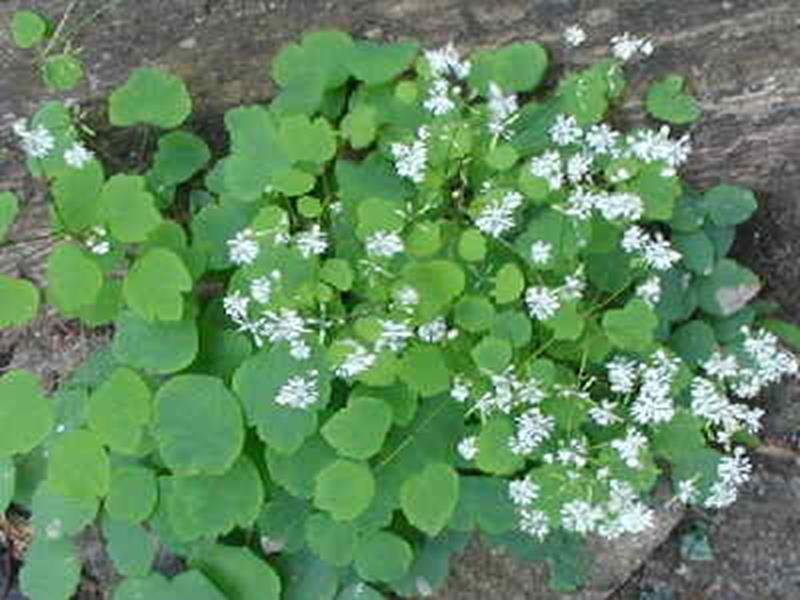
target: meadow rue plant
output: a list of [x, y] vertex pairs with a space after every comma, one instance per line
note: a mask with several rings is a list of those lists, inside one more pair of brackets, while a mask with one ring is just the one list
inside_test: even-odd
[[[133, 173], [115, 172], [87, 144], [69, 107], [53, 101], [14, 127], [32, 173], [50, 185], [55, 246], [48, 261], [46, 299], [64, 315], [92, 326], [114, 323], [112, 346], [94, 356], [48, 398], [33, 374], [11, 370], [0, 379], [0, 413], [15, 426], [0, 439], [0, 501], [30, 508], [36, 536], [22, 572], [22, 587], [34, 600], [70, 597], [81, 575], [74, 536], [91, 523], [98, 524], [122, 581], [113, 594], [118, 600], [160, 596], [239, 600], [409, 597], [431, 593], [446, 579], [449, 557], [475, 532], [528, 558], [550, 561], [554, 588], [575, 590], [589, 572], [585, 536], [636, 536], [654, 525], [657, 502], [651, 494], [660, 478], [670, 479], [675, 502], [715, 509], [729, 506], [751, 473], [746, 447], [756, 442], [763, 410], [751, 403], [765, 389], [798, 372], [797, 360], [763, 324], [776, 328], [751, 301], [760, 288], [756, 275], [728, 256], [736, 230], [758, 207], [752, 191], [723, 184], [700, 193], [681, 180], [678, 170], [692, 158], [690, 136], [667, 125], [621, 132], [603, 120], [625, 93], [624, 62], [653, 52], [652, 42], [625, 33], [611, 40], [612, 58], [567, 76], [551, 90], [539, 87], [549, 64], [545, 49], [532, 41], [463, 55], [452, 44], [422, 53], [415, 42], [377, 44], [328, 30], [306, 35], [277, 54], [270, 73], [281, 89], [269, 104], [235, 107], [224, 116], [231, 146], [216, 163], [204, 141], [182, 128], [192, 109], [184, 82], [163, 71], [139, 69], [109, 98], [110, 125], [146, 127], [160, 135], [157, 152]], [[29, 282], [0, 275], [2, 326], [26, 325], [38, 313], [39, 293]], [[682, 79], [653, 94], [654, 116], [672, 123], [686, 122], [688, 102]], [[159, 545], [184, 558], [187, 571], [170, 580], [151, 570]], [[19, 210], [13, 194], [0, 195], [3, 234]], [[577, 24], [564, 34], [568, 45], [581, 45], [587, 34]]]

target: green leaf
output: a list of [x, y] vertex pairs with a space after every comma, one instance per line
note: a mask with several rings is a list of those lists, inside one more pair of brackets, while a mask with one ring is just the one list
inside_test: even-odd
[[289, 168], [279, 170], [272, 174], [271, 183], [276, 190], [290, 197], [301, 196], [310, 192], [314, 189], [315, 181], [313, 176], [299, 169]]
[[162, 374], [179, 371], [189, 366], [194, 360], [198, 350], [198, 336], [195, 319], [191, 318], [175, 322], [149, 322], [130, 312], [123, 312], [116, 322], [116, 331], [112, 347], [115, 358], [121, 363], [146, 372]]
[[470, 262], [479, 262], [483, 260], [486, 254], [487, 249], [486, 240], [479, 230], [470, 228], [463, 231], [459, 239], [458, 252], [461, 258]]
[[46, 481], [37, 488], [29, 508], [36, 511], [32, 516], [31, 523], [36, 534], [52, 541], [60, 539], [65, 539], [79, 533], [96, 518], [99, 505], [97, 498], [77, 498], [67, 497], [54, 490], [50, 482]]
[[280, 390], [293, 376], [308, 376], [308, 370], [318, 370], [317, 385], [320, 400], [318, 408], [323, 407], [330, 395], [329, 375], [325, 367], [324, 358], [318, 350], [310, 361], [298, 361], [292, 357], [286, 344], [276, 344], [271, 348], [255, 355], [243, 363], [234, 375], [233, 388], [242, 400], [249, 425], [256, 426], [259, 437], [275, 450], [287, 454], [294, 453], [317, 428], [317, 416], [314, 410], [306, 410], [278, 404], [275, 400]]
[[226, 241], [231, 239], [241, 230], [248, 226], [256, 213], [257, 207], [251, 203], [237, 202], [226, 202], [220, 206], [216, 205], [211, 205], [204, 207], [191, 222], [193, 246], [202, 252], [207, 256], [210, 270], [223, 270], [232, 266], [229, 257], [229, 249]]
[[651, 447], [654, 454], [659, 457], [674, 463], [691, 458], [692, 454], [705, 448], [706, 444], [705, 437], [703, 433], [704, 426], [703, 421], [688, 410], [680, 407], [669, 422], [660, 424], [654, 428]]
[[633, 182], [634, 189], [644, 202], [644, 215], [646, 219], [653, 220], [668, 221], [672, 217], [675, 203], [682, 192], [678, 177], [674, 175], [663, 175], [664, 165], [660, 162], [653, 162], [643, 167]]
[[723, 185], [718, 185], [707, 191], [703, 197], [703, 202], [707, 208], [709, 217], [714, 224], [720, 227], [730, 227], [746, 222], [759, 207], [755, 196], [751, 190], [739, 186]]
[[355, 107], [343, 120], [341, 126], [342, 133], [350, 142], [351, 146], [355, 149], [362, 149], [368, 147], [374, 140], [377, 132], [376, 111], [373, 107], [361, 104]]
[[101, 197], [105, 176], [102, 164], [97, 160], [92, 160], [81, 169], [67, 169], [58, 175], [51, 187], [55, 205], [56, 215], [65, 228], [72, 232], [81, 232], [101, 223]]
[[524, 460], [510, 450], [510, 442], [514, 434], [514, 426], [511, 419], [503, 415], [498, 415], [489, 419], [483, 426], [478, 437], [478, 454], [476, 458], [476, 464], [483, 472], [498, 475], [511, 475], [524, 465]]
[[138, 259], [128, 273], [123, 286], [123, 294], [126, 301], [136, 314], [149, 321], [161, 320], [168, 321], [176, 321], [182, 318], [184, 309], [182, 293], [192, 291], [192, 278], [180, 258], [171, 251], [161, 248], [153, 248]]
[[512, 145], [508, 144], [499, 144], [489, 152], [485, 158], [487, 164], [494, 169], [500, 171], [505, 171], [511, 168], [517, 162], [519, 155]]
[[60, 539], [52, 541], [43, 536], [37, 536], [32, 545], [26, 554], [25, 563], [20, 573], [20, 590], [30, 598], [38, 600], [66, 600], [72, 597], [79, 584], [81, 571], [81, 563], [77, 548], [74, 542], [68, 539]]
[[327, 562], [335, 566], [342, 567], [346, 566], [353, 561], [357, 539], [357, 530], [351, 522], [342, 522], [336, 521], [326, 514], [318, 513], [308, 519], [305, 526], [306, 539], [311, 550], [318, 556]]
[[305, 525], [312, 509], [307, 501], [295, 498], [278, 488], [270, 500], [264, 506], [258, 520], [258, 530], [268, 543], [286, 552], [296, 552], [302, 550], [306, 544]]
[[4, 513], [9, 506], [15, 494], [16, 472], [15, 462], [9, 457], [0, 458], [0, 513]]
[[349, 262], [342, 259], [330, 259], [325, 261], [320, 272], [320, 276], [322, 280], [332, 285], [340, 291], [346, 291], [350, 290], [354, 282], [355, 276]]
[[14, 222], [19, 212], [19, 203], [17, 197], [11, 192], [0, 192], [0, 241], [4, 240], [11, 226]]
[[36, 316], [39, 308], [39, 292], [33, 284], [26, 280], [13, 278], [0, 273], [0, 297], [4, 300], [0, 304], [0, 328], [13, 327], [29, 324]]
[[695, 365], [699, 365], [707, 361], [718, 346], [713, 328], [706, 322], [699, 320], [692, 320], [682, 325], [673, 332], [669, 342], [671, 347], [682, 359]]
[[458, 501], [459, 493], [459, 478], [454, 469], [445, 463], [431, 463], [421, 472], [404, 483], [401, 489], [400, 499], [403, 513], [411, 524], [432, 537], [438, 535], [451, 519]]
[[654, 333], [658, 323], [658, 319], [651, 309], [643, 300], [636, 298], [627, 303], [624, 308], [610, 310], [605, 313], [602, 320], [603, 330], [613, 345], [621, 349], [644, 353], [652, 346]]
[[727, 317], [737, 312], [753, 299], [762, 288], [758, 278], [753, 272], [730, 259], [723, 259], [718, 262], [713, 272], [707, 276], [699, 279], [697, 283], [698, 300], [701, 309], [712, 316]]
[[497, 373], [502, 372], [511, 361], [513, 354], [513, 350], [509, 341], [497, 337], [487, 336], [482, 339], [478, 344], [474, 346], [470, 354], [476, 365], [480, 368], [490, 372]]
[[157, 151], [153, 160], [152, 175], [163, 186], [174, 186], [189, 180], [209, 162], [211, 154], [207, 145], [200, 137], [184, 131], [177, 131], [165, 135], [159, 138]]
[[388, 82], [401, 74], [410, 67], [419, 50], [418, 44], [411, 42], [401, 42], [388, 44], [365, 41], [358, 41], [353, 47], [349, 55], [347, 65], [353, 75], [358, 79], [370, 85], [376, 85]]
[[55, 91], [68, 91], [73, 89], [81, 82], [84, 77], [84, 68], [82, 62], [73, 56], [66, 54], [61, 54], [48, 57], [42, 65], [42, 73], [44, 81], [50, 90]]
[[414, 224], [406, 239], [406, 248], [411, 255], [419, 258], [431, 256], [438, 252], [442, 246], [441, 229], [440, 223], [428, 221], [425, 221]]
[[336, 459], [336, 453], [325, 441], [321, 436], [315, 435], [306, 440], [298, 450], [291, 454], [285, 454], [272, 450], [268, 446], [265, 450], [265, 457], [271, 478], [292, 495], [303, 498], [312, 498], [316, 479], [320, 471]]
[[54, 490], [68, 497], [83, 499], [89, 499], [106, 496], [110, 487], [110, 461], [98, 435], [88, 431], [78, 430], [65, 433], [55, 439], [50, 450], [50, 459], [48, 471], [48, 479]]
[[104, 184], [101, 197], [103, 217], [109, 228], [111, 235], [117, 240], [124, 243], [144, 242], [152, 231], [162, 223], [162, 218], [155, 205], [155, 198], [146, 191], [146, 180], [141, 176], [115, 175]]
[[800, 327], [788, 322], [776, 319], [767, 319], [761, 323], [765, 329], [777, 335], [784, 342], [796, 350], [800, 350]]
[[450, 387], [450, 371], [447, 366], [444, 355], [440, 349], [432, 345], [415, 345], [407, 350], [401, 360], [399, 376], [409, 387], [423, 397], [430, 397], [448, 391]]
[[367, 586], [362, 582], [361, 583], [353, 584], [342, 590], [336, 598], [336, 600], [385, 600], [384, 596], [371, 587]]
[[0, 380], [0, 423], [14, 423], [14, 427], [8, 427], [0, 438], [0, 457], [8, 457], [14, 454], [29, 452], [44, 440], [54, 426], [54, 412], [50, 401], [44, 397], [39, 380], [36, 376], [26, 371], [13, 370], [4, 374]]
[[11, 30], [13, 41], [16, 46], [23, 49], [29, 49], [43, 41], [48, 31], [48, 22], [37, 13], [27, 10], [21, 10], [14, 13], [11, 23]]
[[52, 301], [64, 312], [69, 313], [95, 302], [103, 284], [103, 274], [96, 260], [78, 245], [67, 242], [58, 245], [53, 251], [48, 260], [47, 268], [48, 294]]
[[166, 503], [170, 525], [180, 541], [190, 541], [203, 537], [212, 538], [229, 533], [236, 526], [244, 528], [251, 526], [258, 516], [264, 500], [264, 492], [260, 476], [253, 462], [247, 456], [241, 456], [228, 471], [220, 475], [209, 476], [203, 475], [183, 477], [172, 477], [169, 481]]
[[112, 125], [125, 127], [142, 123], [167, 128], [177, 127], [185, 121], [192, 109], [192, 103], [187, 90], [181, 79], [169, 73], [150, 68], [138, 68], [133, 71], [126, 83], [111, 94], [109, 101], [109, 116]]
[[532, 91], [542, 80], [548, 65], [548, 58], [545, 49], [537, 43], [514, 43], [499, 49], [477, 51], [472, 58], [472, 67], [469, 74], [469, 81], [473, 88], [477, 89], [484, 97], [488, 96], [489, 84], [496, 83], [504, 93]]
[[684, 92], [684, 77], [677, 74], [670, 74], [663, 79], [651, 85], [646, 98], [646, 106], [649, 113], [653, 116], [661, 120], [680, 125], [686, 124], [696, 121], [701, 115], [701, 110], [696, 99], [690, 95]]
[[320, 117], [312, 121], [304, 115], [298, 115], [280, 119], [279, 133], [281, 146], [291, 161], [296, 162], [309, 162], [322, 164], [328, 161], [336, 154], [336, 139], [333, 129], [325, 119]]
[[203, 549], [189, 561], [191, 566], [197, 568], [205, 574], [224, 595], [227, 600], [280, 600], [281, 590], [280, 580], [271, 567], [245, 548], [224, 546], [217, 544]]
[[144, 380], [132, 370], [120, 367], [90, 397], [87, 407], [88, 426], [97, 433], [103, 442], [116, 452], [133, 455], [139, 449], [143, 433], [143, 427], [149, 423], [151, 416], [151, 392]]
[[403, 578], [391, 582], [391, 587], [394, 592], [403, 597], [425, 597], [430, 596], [440, 589], [446, 582], [450, 573], [450, 565], [452, 556], [463, 551], [469, 540], [469, 536], [461, 532], [447, 531], [437, 537], [425, 540], [423, 544], [415, 549], [415, 555], [411, 566]]
[[210, 474], [221, 474], [230, 468], [242, 450], [244, 439], [243, 419], [237, 398], [228, 390], [220, 379], [203, 375], [181, 375], [173, 378], [161, 386], [156, 394], [156, 418], [154, 431], [164, 463], [175, 473], [181, 475]]
[[127, 577], [145, 576], [149, 573], [156, 554], [156, 542], [144, 528], [123, 521], [119, 521], [106, 517], [103, 521], [103, 536], [106, 541], [106, 548], [118, 572]]
[[708, 275], [713, 269], [715, 258], [715, 252], [713, 244], [706, 234], [702, 230], [689, 233], [673, 233], [671, 240], [673, 245], [682, 255], [682, 262], [689, 270], [700, 275]]
[[346, 33], [339, 31], [320, 31], [304, 34], [302, 45], [292, 44], [285, 45], [272, 62], [271, 76], [282, 86], [288, 86], [310, 71], [319, 75], [322, 87], [327, 90], [343, 85], [350, 75], [347, 63], [353, 44], [351, 37]]
[[518, 299], [525, 287], [525, 279], [523, 273], [515, 263], [507, 263], [500, 269], [495, 277], [495, 284], [492, 293], [498, 304], [506, 304], [514, 301]]
[[323, 425], [320, 431], [325, 440], [343, 456], [355, 459], [366, 459], [374, 455], [382, 448], [385, 437], [391, 425], [392, 419], [392, 412], [389, 406], [381, 399], [361, 396], [351, 398], [346, 407], [339, 410]]
[[171, 600], [175, 598], [191, 598], [197, 600], [226, 600], [226, 598], [205, 575], [195, 570], [184, 572], [168, 581], [161, 573], [151, 573], [145, 577], [127, 578], [115, 591], [114, 600]]
[[387, 531], [378, 531], [361, 539], [356, 549], [355, 562], [355, 569], [359, 576], [366, 581], [391, 582], [400, 578], [407, 572], [413, 559], [413, 552], [411, 546], [402, 538]]
[[498, 313], [492, 325], [491, 334], [492, 337], [506, 340], [515, 348], [522, 348], [530, 342], [532, 335], [532, 324], [530, 318], [522, 312], [518, 310], [508, 310]]
[[109, 493], [105, 503], [105, 509], [112, 518], [133, 524], [142, 522], [150, 516], [155, 508], [158, 497], [157, 485], [154, 472], [148, 468], [137, 466], [123, 466], [112, 469]]
[[574, 341], [580, 338], [583, 332], [586, 321], [586, 317], [580, 314], [578, 310], [579, 303], [574, 301], [563, 303], [554, 316], [544, 322], [545, 325], [552, 330], [556, 340], [563, 340]]
[[340, 459], [330, 464], [318, 474], [314, 494], [314, 506], [321, 510], [329, 512], [336, 521], [351, 521], [364, 512], [369, 506], [375, 494], [375, 480], [372, 473], [366, 464]]
[[454, 530], [470, 532], [477, 528], [488, 534], [501, 534], [516, 528], [518, 524], [518, 516], [516, 507], [509, 497], [507, 483], [504, 479], [493, 477], [471, 477], [461, 477], [458, 502], [449, 526]]
[[332, 565], [309, 552], [305, 551], [297, 554], [281, 554], [278, 563], [284, 583], [283, 600], [333, 600], [339, 586], [339, 571]]

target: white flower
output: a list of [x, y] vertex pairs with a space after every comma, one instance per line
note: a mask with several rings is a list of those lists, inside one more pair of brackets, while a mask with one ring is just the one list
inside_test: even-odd
[[578, 126], [576, 118], [571, 115], [561, 114], [556, 117], [555, 121], [549, 130], [549, 134], [552, 141], [559, 146], [564, 146], [576, 143], [583, 137], [583, 130]]
[[648, 441], [645, 435], [632, 428], [624, 439], [616, 439], [611, 442], [611, 446], [619, 453], [621, 458], [629, 468], [638, 469], [642, 467], [640, 456], [640, 452], [647, 447]]
[[704, 506], [710, 508], [723, 508], [735, 502], [738, 495], [738, 487], [749, 480], [752, 472], [752, 466], [743, 447], [736, 447], [733, 456], [723, 457], [717, 467], [717, 473], [719, 480], [711, 486], [709, 497], [705, 499]]
[[469, 436], [464, 438], [458, 443], [457, 448], [458, 453], [464, 460], [469, 461], [473, 460], [478, 455], [478, 441], [477, 436]]
[[267, 310], [262, 313], [262, 317], [257, 323], [256, 329], [258, 337], [262, 337], [267, 338], [270, 343], [276, 343], [284, 341], [292, 343], [300, 340], [302, 336], [311, 332], [306, 321], [296, 310], [283, 308], [278, 311], [271, 311]]
[[64, 156], [64, 160], [68, 166], [78, 169], [82, 169], [87, 163], [91, 161], [94, 156], [94, 154], [79, 143], [75, 143], [72, 147], [65, 151]]
[[229, 250], [230, 261], [237, 265], [250, 265], [256, 260], [260, 252], [260, 247], [256, 239], [257, 235], [251, 228], [247, 228], [237, 233], [233, 239], [227, 241], [227, 245]]
[[425, 56], [431, 68], [433, 75], [437, 77], [444, 77], [450, 74], [459, 79], [465, 79], [469, 74], [471, 65], [468, 61], [461, 61], [460, 57], [452, 42], [439, 49], [425, 51]]
[[656, 276], [651, 276], [636, 288], [636, 296], [643, 299], [651, 308], [658, 304], [661, 296], [661, 280]]
[[321, 230], [320, 225], [314, 224], [310, 230], [297, 234], [295, 241], [298, 249], [305, 258], [309, 258], [314, 255], [322, 255], [327, 251], [328, 247], [327, 234]]
[[690, 139], [687, 133], [679, 139], [673, 140], [669, 138], [670, 128], [664, 125], [657, 131], [647, 129], [638, 131], [626, 137], [627, 148], [624, 155], [634, 157], [646, 162], [664, 161], [670, 167], [674, 169], [685, 163], [688, 159], [691, 150]]
[[649, 236], [639, 225], [635, 225], [628, 228], [623, 235], [621, 242], [621, 247], [625, 252], [630, 253], [643, 250], [649, 240]]
[[643, 252], [643, 259], [646, 266], [658, 270], [668, 270], [676, 263], [681, 260], [682, 255], [672, 248], [671, 244], [657, 231], [654, 238], [649, 241], [645, 246]]
[[567, 530], [582, 534], [590, 533], [595, 530], [599, 522], [603, 517], [602, 510], [583, 500], [573, 500], [563, 506], [561, 510], [562, 526]]
[[247, 320], [248, 307], [250, 302], [250, 298], [244, 295], [238, 290], [237, 290], [223, 297], [223, 307], [227, 316], [238, 325]]
[[638, 381], [639, 364], [635, 361], [621, 357], [616, 357], [606, 365], [611, 392], [622, 394], [628, 394], [634, 391]]
[[657, 350], [647, 363], [640, 365], [641, 381], [639, 392], [631, 407], [631, 413], [634, 419], [641, 425], [663, 423], [670, 421], [674, 415], [675, 409], [672, 393], [672, 386], [681, 364], [680, 360], [670, 356], [662, 350]]
[[733, 378], [737, 376], [740, 366], [735, 355], [731, 354], [724, 357], [721, 352], [715, 351], [702, 366], [707, 374], [720, 380]]
[[106, 227], [100, 226], [96, 226], [92, 228], [91, 233], [87, 238], [85, 242], [91, 252], [97, 255], [104, 255], [111, 251], [111, 243], [106, 239], [107, 233]]
[[460, 376], [456, 376], [453, 382], [453, 386], [450, 392], [451, 397], [457, 402], [462, 403], [469, 399], [471, 387], [469, 382], [464, 379]]
[[541, 541], [550, 533], [550, 522], [547, 514], [539, 510], [525, 508], [520, 511], [520, 519], [519, 526], [521, 531]]
[[507, 127], [512, 117], [518, 111], [518, 105], [516, 96], [512, 94], [508, 96], [504, 96], [501, 88], [495, 82], [489, 82], [489, 97], [488, 102], [489, 118], [489, 122], [488, 126], [491, 133], [496, 136], [508, 136]]
[[319, 400], [319, 394], [317, 386], [317, 371], [311, 371], [308, 376], [293, 376], [280, 389], [275, 399], [276, 403], [282, 406], [286, 406], [299, 409], [307, 409]]
[[796, 376], [800, 370], [800, 366], [796, 357], [790, 353], [781, 349], [775, 335], [765, 330], [752, 331], [744, 326], [743, 331], [745, 338], [742, 344], [742, 362], [748, 362], [748, 367], [739, 369], [733, 385], [733, 393], [737, 396], [743, 398], [753, 398], [765, 387], [776, 382], [787, 376]]
[[560, 153], [551, 150], [531, 159], [530, 170], [531, 174], [546, 180], [551, 190], [557, 190], [562, 188], [564, 178]]
[[261, 304], [268, 304], [271, 300], [273, 289], [273, 283], [271, 278], [264, 276], [254, 279], [250, 284], [250, 296], [257, 302]]
[[42, 159], [47, 157], [51, 153], [55, 146], [55, 138], [44, 126], [40, 125], [32, 130], [28, 129], [25, 119], [21, 119], [13, 124], [12, 128], [15, 134], [19, 137], [22, 148], [29, 157]]
[[574, 24], [566, 28], [563, 34], [564, 41], [568, 46], [577, 47], [583, 44], [587, 38], [587, 34], [579, 24]]
[[636, 194], [625, 192], [597, 195], [595, 205], [605, 219], [609, 221], [625, 220], [634, 221], [640, 220], [644, 212], [644, 205], [640, 197]]
[[690, 504], [696, 501], [699, 493], [695, 481], [691, 479], [679, 480], [677, 498], [684, 504]]
[[518, 506], [529, 506], [538, 498], [540, 490], [539, 485], [527, 478], [510, 481], [508, 485], [508, 494], [512, 502]]
[[432, 82], [429, 92], [429, 96], [422, 105], [435, 116], [441, 116], [447, 114], [455, 108], [455, 103], [450, 97], [450, 86], [446, 79], [437, 79]]
[[546, 241], [538, 240], [531, 245], [530, 252], [530, 257], [532, 262], [537, 265], [545, 265], [551, 260], [552, 254], [552, 244]]
[[554, 316], [560, 307], [560, 303], [556, 292], [550, 288], [538, 286], [528, 288], [525, 295], [525, 301], [531, 318], [538, 320], [547, 320]]
[[346, 379], [351, 379], [370, 369], [374, 364], [376, 360], [376, 356], [360, 344], [354, 340], [346, 340], [345, 343], [351, 347], [351, 351], [340, 365], [335, 370], [336, 376]]
[[405, 286], [396, 291], [395, 296], [397, 302], [404, 307], [409, 307], [417, 305], [419, 302], [419, 294], [416, 289], [410, 286]]
[[[567, 177], [572, 184], [578, 184], [590, 175], [593, 159], [592, 155], [584, 152], [573, 155], [567, 162]], [[591, 181], [591, 177], [587, 178]]]
[[617, 146], [620, 136], [619, 132], [612, 130], [607, 124], [603, 123], [591, 127], [585, 135], [585, 143], [595, 154], [608, 154], [613, 155], [617, 154]]
[[417, 333], [420, 339], [428, 343], [438, 343], [444, 340], [447, 335], [447, 324], [444, 318], [440, 317], [430, 322], [424, 324], [418, 327]]
[[579, 220], [584, 221], [590, 218], [592, 213], [592, 209], [596, 206], [599, 197], [598, 195], [579, 186], [574, 189], [567, 198], [567, 204], [564, 213]]
[[515, 226], [514, 211], [522, 205], [523, 197], [517, 192], [512, 191], [505, 194], [501, 199], [497, 199], [490, 202], [483, 208], [475, 221], [476, 227], [483, 232], [493, 237], [498, 237]]
[[427, 151], [426, 140], [428, 136], [428, 130], [424, 126], [419, 128], [416, 140], [410, 144], [393, 143], [390, 149], [395, 161], [395, 166], [399, 175], [407, 178], [416, 183], [421, 183], [425, 180], [425, 175], [427, 159]]
[[651, 55], [654, 49], [652, 42], [643, 38], [634, 37], [627, 32], [620, 35], [614, 36], [611, 41], [611, 49], [614, 56], [624, 62], [626, 62], [632, 58], [638, 53], [647, 56]]
[[568, 301], [581, 299], [586, 287], [586, 283], [584, 270], [584, 266], [582, 264], [578, 266], [575, 272], [566, 277], [564, 283], [558, 290], [561, 299]]
[[617, 405], [608, 399], [604, 399], [597, 405], [592, 407], [589, 411], [589, 415], [595, 423], [601, 426], [609, 426], [621, 422], [623, 419], [614, 412]]
[[509, 445], [513, 453], [521, 456], [528, 455], [550, 437], [555, 427], [555, 419], [551, 416], [543, 415], [538, 408], [531, 408], [515, 419], [517, 430], [515, 435], [510, 441]]
[[407, 321], [396, 321], [384, 319], [379, 322], [383, 328], [380, 336], [375, 345], [375, 349], [379, 352], [385, 349], [395, 352], [402, 351], [406, 346], [408, 342], [414, 335], [414, 330], [409, 325]]
[[369, 256], [374, 257], [389, 258], [396, 254], [404, 251], [404, 244], [402, 239], [398, 233], [390, 231], [380, 230], [369, 236], [366, 241], [366, 250]]

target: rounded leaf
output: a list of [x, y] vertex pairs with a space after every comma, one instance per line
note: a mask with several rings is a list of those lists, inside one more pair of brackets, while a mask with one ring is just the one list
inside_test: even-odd
[[0, 192], [0, 242], [4, 239], [9, 229], [19, 213], [19, 202], [16, 196], [10, 192]]
[[430, 463], [424, 470], [405, 482], [401, 489], [400, 499], [403, 512], [410, 523], [430, 536], [437, 536], [451, 519], [458, 501], [459, 493], [459, 477], [453, 468], [444, 463]]
[[677, 74], [670, 74], [663, 79], [651, 85], [648, 91], [646, 102], [647, 111], [656, 118], [675, 124], [687, 124], [697, 120], [701, 115], [701, 110], [696, 99], [690, 95], [684, 92], [684, 77]]
[[244, 440], [243, 419], [237, 398], [228, 390], [219, 378], [201, 375], [182, 375], [173, 378], [163, 385], [156, 394], [156, 411], [155, 434], [163, 462], [175, 473], [184, 475], [205, 474], [221, 474], [230, 468], [241, 452]]
[[50, 450], [50, 459], [48, 469], [48, 479], [54, 490], [68, 497], [89, 499], [106, 496], [110, 486], [110, 461], [99, 437], [91, 431], [77, 430], [64, 433], [55, 439]]
[[353, 559], [357, 540], [357, 531], [353, 523], [336, 521], [326, 514], [320, 513], [312, 516], [306, 522], [306, 539], [311, 550], [321, 558], [334, 566], [343, 567], [351, 563]]
[[375, 494], [375, 480], [369, 468], [366, 464], [341, 459], [334, 462], [320, 472], [317, 477], [314, 495], [314, 506], [329, 513], [338, 521], [349, 521], [354, 519], [364, 512], [369, 506]]
[[14, 427], [7, 427], [0, 439], [0, 457], [6, 457], [16, 454], [29, 452], [40, 443], [52, 430], [54, 423], [54, 412], [51, 402], [43, 395], [39, 381], [36, 376], [26, 371], [15, 370], [5, 373], [0, 380], [0, 423], [14, 423]]
[[88, 424], [113, 451], [129, 454], [137, 453], [142, 439], [143, 428], [151, 419], [151, 392], [144, 380], [132, 370], [125, 368], [119, 368], [90, 396], [87, 408]]
[[402, 538], [392, 533], [385, 531], [378, 531], [361, 539], [356, 549], [355, 562], [355, 569], [359, 576], [366, 581], [389, 582], [399, 579], [407, 572], [411, 565], [413, 558], [413, 552], [411, 546]]
[[65, 313], [71, 313], [85, 306], [91, 305], [96, 301], [103, 284], [103, 274], [97, 261], [78, 245], [66, 242], [57, 246], [49, 257], [47, 267], [48, 293], [50, 299]]
[[155, 205], [155, 198], [146, 191], [146, 183], [143, 177], [124, 175], [115, 175], [104, 184], [101, 198], [103, 215], [113, 237], [119, 241], [125, 243], [144, 242], [152, 231], [156, 229], [162, 222], [162, 217]]
[[123, 294], [127, 303], [136, 314], [149, 321], [161, 320], [166, 321], [176, 321], [182, 318], [184, 310], [183, 292], [191, 292], [193, 281], [182, 260], [174, 253], [163, 248], [153, 248], [138, 259], [128, 273], [123, 286]]
[[379, 399], [370, 397], [356, 397], [350, 399], [347, 406], [336, 412], [325, 424], [320, 431], [325, 440], [343, 456], [356, 459], [365, 459], [374, 455], [382, 448], [385, 437], [391, 426], [392, 418], [392, 410], [385, 402]]
[[36, 13], [28, 10], [22, 10], [14, 13], [11, 24], [11, 31], [13, 40], [16, 46], [23, 49], [28, 49], [38, 44], [44, 39], [48, 29], [48, 24], [46, 20]]
[[109, 114], [112, 125], [119, 126], [128, 126], [144, 123], [166, 128], [173, 128], [182, 124], [190, 114], [192, 107], [191, 99], [182, 80], [174, 75], [153, 68], [140, 68], [133, 71], [126, 83], [111, 94], [109, 101]]
[[281, 590], [280, 580], [270, 565], [245, 548], [217, 545], [204, 547], [191, 559], [190, 564], [201, 571], [224, 595], [227, 600], [280, 600]]
[[176, 130], [159, 138], [157, 151], [153, 160], [152, 175], [160, 184], [167, 187], [176, 185], [188, 180], [206, 165], [211, 157], [210, 150], [203, 139], [190, 133]]
[[33, 320], [38, 312], [40, 299], [38, 289], [27, 280], [18, 279], [0, 273], [0, 297], [2, 301], [0, 305], [0, 328], [21, 326], [29, 323]]
[[58, 91], [68, 91], [74, 88], [80, 83], [84, 76], [84, 67], [80, 60], [68, 54], [60, 54], [47, 58], [42, 66], [42, 73], [44, 81], [51, 90]]
[[105, 509], [113, 518], [131, 523], [139, 523], [149, 517], [155, 508], [158, 497], [157, 483], [154, 472], [148, 468], [137, 466], [125, 466], [112, 469], [110, 488], [105, 504]]

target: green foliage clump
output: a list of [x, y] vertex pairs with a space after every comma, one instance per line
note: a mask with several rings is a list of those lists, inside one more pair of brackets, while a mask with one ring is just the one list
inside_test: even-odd
[[[183, 128], [193, 105], [183, 81], [157, 69], [138, 69], [109, 99], [109, 120], [115, 126], [149, 127], [159, 135], [156, 153], [136, 173], [116, 172], [84, 146], [76, 115], [56, 101], [16, 127], [33, 173], [50, 184], [55, 247], [47, 263], [45, 298], [65, 316], [91, 325], [114, 324], [116, 337], [48, 398], [33, 375], [13, 370], [0, 378], [0, 416], [13, 425], [0, 440], [0, 507], [16, 503], [32, 509], [36, 540], [21, 575], [22, 588], [35, 600], [67, 599], [77, 586], [80, 569], [74, 536], [90, 523], [100, 523], [111, 559], [122, 578], [114, 598], [201, 598], [205, 600], [346, 600], [425, 595], [445, 582], [449, 561], [477, 531], [525, 559], [548, 561], [554, 587], [574, 591], [591, 571], [586, 534], [612, 539], [641, 532], [654, 524], [653, 488], [661, 475], [671, 475], [677, 500], [714, 509], [729, 505], [750, 469], [743, 447], [757, 431], [761, 411], [743, 402], [797, 369], [797, 362], [761, 324], [797, 343], [797, 331], [762, 314], [751, 301], [760, 288], [757, 275], [728, 256], [736, 230], [758, 207], [752, 191], [722, 184], [701, 194], [682, 181], [678, 171], [689, 159], [689, 139], [660, 128], [618, 132], [602, 121], [625, 94], [624, 57], [642, 41], [620, 39], [615, 56], [544, 89], [549, 54], [536, 43], [519, 43], [461, 58], [452, 46], [423, 53], [413, 41], [379, 45], [329, 31], [308, 34], [281, 50], [270, 71], [281, 90], [269, 104], [232, 108], [225, 117], [230, 151], [215, 162], [205, 141]], [[39, 311], [39, 291], [27, 281], [0, 276], [0, 327], [26, 325]], [[700, 115], [678, 75], [654, 85], [646, 103], [653, 116], [679, 125]], [[21, 47], [40, 43], [48, 31], [34, 14], [15, 17], [14, 38]], [[159, 545], [185, 558], [186, 571], [170, 580], [151, 570]], [[16, 197], [0, 194], [0, 234], [5, 234], [20, 209]], [[47, 68], [55, 88], [67, 88], [78, 72], [64, 60]]]

